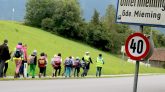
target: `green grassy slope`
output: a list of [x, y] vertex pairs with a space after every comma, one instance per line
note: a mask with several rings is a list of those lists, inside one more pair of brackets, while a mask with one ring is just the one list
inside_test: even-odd
[[[105, 62], [105, 64], [103, 70], [103, 74], [125, 74], [134, 73], [134, 65], [129, 63], [124, 62], [123, 63], [121, 59], [114, 56], [109, 53], [106, 53], [93, 48], [87, 45], [69, 40], [55, 35], [51, 34], [40, 29], [35, 28], [26, 26], [22, 24], [17, 22], [5, 21], [0, 21], [0, 42], [1, 44], [6, 37], [9, 41], [9, 47], [11, 52], [15, 47], [17, 43], [21, 41], [22, 42], [27, 44], [28, 46], [28, 54], [33, 53], [31, 52], [35, 49], [37, 49], [38, 53], [38, 55], [42, 52], [44, 52], [48, 54], [48, 58], [49, 62], [47, 70], [48, 75], [50, 75], [52, 71], [52, 68], [50, 64], [50, 60], [53, 55], [58, 53], [58, 52], [62, 53], [62, 56], [63, 60], [68, 56], [73, 55], [71, 56], [77, 57], [77, 56], [81, 57], [84, 56], [84, 52], [89, 51], [91, 54], [92, 59], [94, 63], [94, 64], [91, 65], [91, 70], [88, 72], [91, 74], [95, 74], [95, 64], [96, 58], [100, 52], [101, 54], [102, 52]], [[143, 66], [140, 67], [140, 72], [143, 73], [164, 73], [165, 71], [164, 69], [152, 68], [147, 68]], [[14, 62], [10, 62], [9, 65], [9, 67], [8, 74], [12, 75], [14, 72], [15, 67]], [[38, 67], [37, 69], [37, 74], [38, 72]]]

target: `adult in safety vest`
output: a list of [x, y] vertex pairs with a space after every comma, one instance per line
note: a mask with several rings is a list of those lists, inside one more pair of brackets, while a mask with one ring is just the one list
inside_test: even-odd
[[99, 77], [97, 76], [101, 77], [101, 71], [104, 63], [103, 59], [102, 54], [99, 54], [98, 58], [97, 56], [96, 66], [97, 70], [96, 68], [96, 77]]
[[90, 68], [90, 63], [94, 64], [93, 63], [92, 60], [90, 56], [90, 53], [88, 52], [87, 51], [82, 59], [82, 61], [86, 62], [85, 63], [85, 67], [82, 69], [84, 70], [82, 74], [81, 75], [82, 77], [87, 76], [88, 72]]

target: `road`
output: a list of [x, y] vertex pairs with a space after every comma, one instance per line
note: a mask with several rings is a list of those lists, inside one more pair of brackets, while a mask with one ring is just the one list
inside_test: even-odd
[[[134, 78], [132, 77], [120, 77], [116, 78], [108, 78], [90, 79], [92, 78], [86, 79], [65, 79], [47, 80], [26, 80], [8, 81], [0, 81], [0, 92], [132, 92]], [[165, 92], [165, 75], [159, 75], [155, 76], [141, 76], [139, 77], [138, 92]]]

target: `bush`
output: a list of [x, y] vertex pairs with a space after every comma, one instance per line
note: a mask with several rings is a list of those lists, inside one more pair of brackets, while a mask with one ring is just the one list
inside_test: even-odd
[[53, 25], [54, 23], [52, 19], [50, 18], [46, 18], [42, 20], [41, 27], [46, 30], [53, 30]]

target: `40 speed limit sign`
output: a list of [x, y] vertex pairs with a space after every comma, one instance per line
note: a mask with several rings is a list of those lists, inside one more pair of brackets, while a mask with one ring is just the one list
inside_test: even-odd
[[141, 60], [147, 56], [150, 50], [150, 43], [147, 37], [145, 36], [141, 33], [135, 33], [131, 35], [127, 38], [125, 46], [126, 53], [128, 56], [129, 57], [134, 60]]

